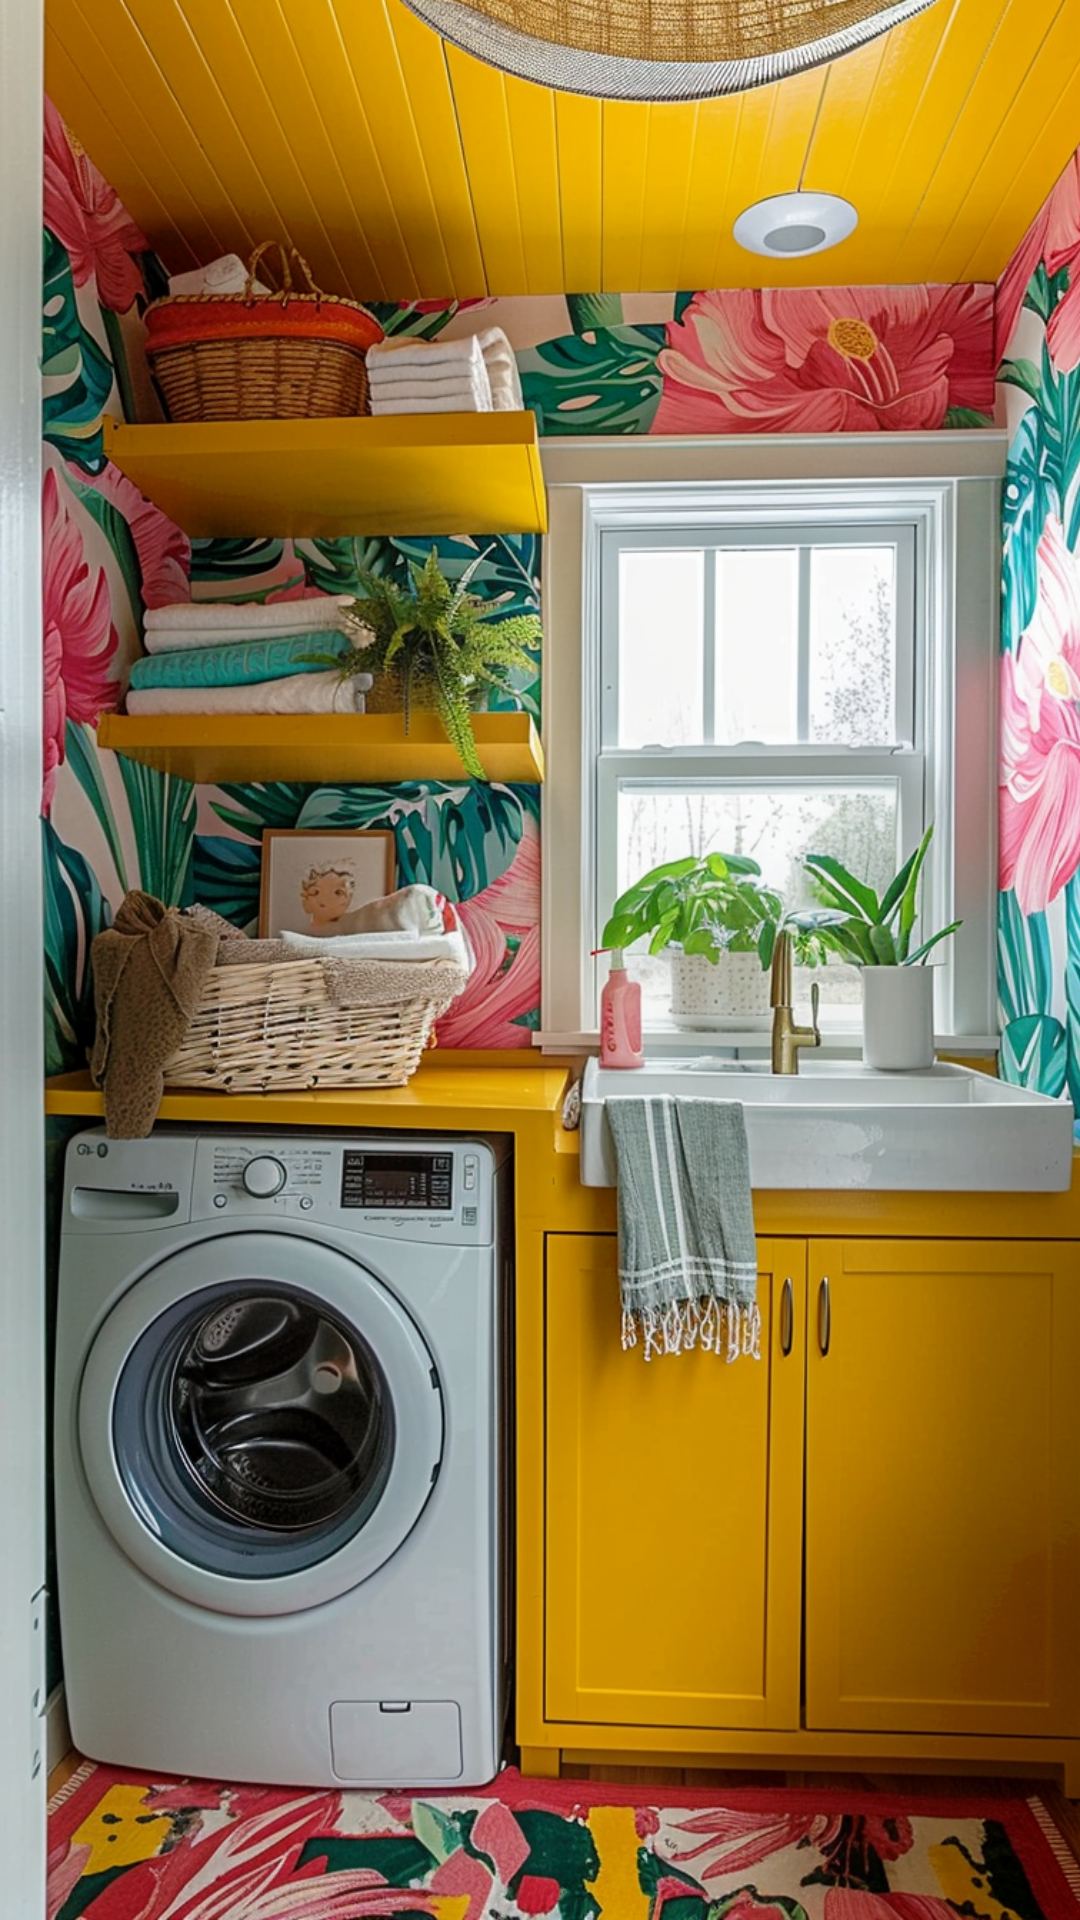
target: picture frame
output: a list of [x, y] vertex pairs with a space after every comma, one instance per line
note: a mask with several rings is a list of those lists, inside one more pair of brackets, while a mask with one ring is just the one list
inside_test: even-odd
[[354, 829], [267, 829], [263, 832], [258, 930], [260, 938], [276, 937], [284, 932], [331, 935], [338, 921], [356, 909], [393, 891], [396, 884], [395, 841], [393, 831]]

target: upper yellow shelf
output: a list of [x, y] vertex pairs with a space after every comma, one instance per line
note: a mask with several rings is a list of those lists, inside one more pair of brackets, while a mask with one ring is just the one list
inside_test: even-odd
[[105, 450], [110, 460], [173, 521], [192, 537], [400, 535], [543, 532], [546, 527], [546, 500], [534, 414], [528, 411], [328, 419], [149, 425], [131, 425], [105, 420]]
[[[284, 781], [302, 783], [390, 783], [422, 779], [456, 782], [468, 778], [435, 713], [414, 711], [407, 735], [400, 715], [216, 715], [103, 716], [98, 729], [98, 745], [160, 770], [199, 783]], [[543, 751], [529, 714], [510, 712], [473, 715], [473, 726], [481, 761], [489, 781], [539, 782], [543, 777]]]

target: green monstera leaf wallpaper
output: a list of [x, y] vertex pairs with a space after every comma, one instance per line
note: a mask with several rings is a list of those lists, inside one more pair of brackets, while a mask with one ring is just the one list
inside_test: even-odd
[[1009, 1079], [1055, 1096], [1067, 1092], [1080, 1111], [1080, 153], [1074, 156], [1022, 242], [998, 288], [997, 319], [1001, 384], [1010, 439], [1003, 512], [1003, 581], [1001, 679], [999, 980], [1002, 1018], [1001, 1072]]

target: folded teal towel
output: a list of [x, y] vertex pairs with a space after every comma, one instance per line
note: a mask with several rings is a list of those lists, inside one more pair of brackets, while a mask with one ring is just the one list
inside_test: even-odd
[[641, 1334], [646, 1361], [655, 1353], [678, 1353], [699, 1346], [735, 1359], [742, 1355], [760, 1358], [760, 1313], [757, 1303], [757, 1264], [745, 1122], [741, 1104], [654, 1096], [649, 1098], [619, 1097], [607, 1100], [605, 1112], [615, 1146], [618, 1195], [619, 1271], [623, 1313], [623, 1347], [635, 1347]]
[[134, 689], [242, 686], [326, 669], [326, 661], [312, 663], [312, 655], [340, 657], [353, 645], [349, 637], [338, 630], [318, 629], [283, 638], [229, 642], [218, 646], [162, 652], [137, 660], [131, 668], [130, 685]]

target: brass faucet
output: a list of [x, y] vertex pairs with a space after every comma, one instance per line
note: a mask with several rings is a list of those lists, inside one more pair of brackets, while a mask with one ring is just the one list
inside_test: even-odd
[[771, 1056], [773, 1074], [795, 1076], [799, 1070], [799, 1051], [803, 1048], [821, 1046], [821, 1036], [818, 1022], [819, 1006], [819, 987], [816, 981], [811, 986], [811, 1026], [803, 1027], [795, 1023], [793, 1013], [793, 960], [791, 934], [782, 930], [776, 937], [771, 970], [770, 1004], [773, 1011]]

